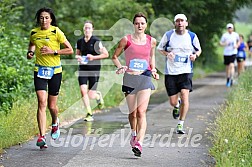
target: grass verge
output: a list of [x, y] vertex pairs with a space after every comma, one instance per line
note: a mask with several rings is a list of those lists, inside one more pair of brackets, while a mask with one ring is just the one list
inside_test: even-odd
[[213, 135], [211, 138], [213, 143], [213, 147], [210, 150], [211, 155], [213, 155], [216, 161], [217, 166], [238, 166], [242, 167], [248, 166], [252, 166], [252, 150], [252, 114], [251, 110], [252, 106], [251, 99], [252, 101], [252, 77], [251, 75], [252, 69], [249, 69], [239, 77], [239, 84], [233, 87], [229, 93], [226, 105], [222, 107], [211, 130]]

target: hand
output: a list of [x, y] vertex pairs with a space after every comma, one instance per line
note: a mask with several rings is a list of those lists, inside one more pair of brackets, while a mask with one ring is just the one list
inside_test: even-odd
[[43, 46], [40, 50], [40, 51], [42, 55], [49, 54], [54, 54], [54, 51], [50, 48], [47, 46]]
[[121, 67], [116, 70], [116, 74], [121, 74], [125, 73], [125, 71], [129, 68], [127, 66], [123, 66]]
[[167, 54], [167, 58], [172, 61], [174, 60], [175, 56], [173, 52], [168, 52]]
[[152, 75], [154, 79], [159, 80], [159, 74], [156, 72], [152, 72]]
[[27, 54], [27, 59], [32, 59], [34, 55], [34, 52], [32, 51], [28, 51]]
[[195, 61], [197, 57], [197, 55], [195, 54], [191, 54], [189, 57], [191, 61]]
[[87, 54], [87, 57], [89, 61], [93, 61], [94, 60], [94, 56], [91, 54]]
[[81, 55], [76, 55], [75, 57], [79, 63], [80, 61], [81, 63], [82, 59]]

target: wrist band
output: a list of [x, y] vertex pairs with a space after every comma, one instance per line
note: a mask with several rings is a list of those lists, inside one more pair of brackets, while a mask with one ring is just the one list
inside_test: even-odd
[[34, 55], [34, 52], [30, 50], [27, 52], [27, 57], [29, 53], [33, 53], [31, 54]]

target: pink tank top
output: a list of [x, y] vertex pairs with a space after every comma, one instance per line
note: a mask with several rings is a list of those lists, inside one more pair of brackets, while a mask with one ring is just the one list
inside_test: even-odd
[[[127, 35], [127, 39], [128, 39], [126, 47], [124, 48], [125, 52], [125, 56], [126, 66], [127, 64], [128, 70], [126, 71], [134, 71], [128, 68], [130, 67], [131, 65], [132, 67], [132, 61], [136, 62], [135, 61], [145, 62], [145, 60], [147, 64], [146, 69], [151, 70], [150, 65], [151, 41], [151, 36], [147, 35], [146, 36], [146, 44], [142, 45], [134, 44], [136, 43], [132, 42], [131, 35]], [[141, 65], [144, 66], [146, 65]]]

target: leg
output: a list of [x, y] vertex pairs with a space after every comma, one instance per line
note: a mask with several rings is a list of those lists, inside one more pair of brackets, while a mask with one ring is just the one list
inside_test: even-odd
[[58, 111], [57, 101], [58, 97], [56, 94], [56, 96], [50, 95], [48, 95], [48, 106], [52, 119], [52, 124], [56, 124], [57, 123]]
[[169, 97], [170, 103], [171, 106], [175, 107], [178, 103], [179, 94], [174, 94], [176, 95], [173, 95]]
[[148, 89], [140, 91], [137, 94], [137, 114], [136, 112], [137, 120], [137, 131], [138, 133], [137, 138], [142, 144], [144, 139], [147, 126], [146, 115], [146, 113], [149, 102], [151, 91], [151, 89]]
[[36, 91], [38, 102], [37, 119], [40, 135], [40, 136], [44, 136], [46, 131], [46, 114], [47, 98], [47, 94], [45, 90], [40, 90]]
[[129, 111], [128, 119], [131, 127], [131, 130], [136, 132], [137, 130], [137, 121], [136, 114], [137, 110], [136, 99], [136, 94], [128, 94], [127, 96], [126, 94], [126, 99]]
[[230, 63], [229, 67], [230, 65], [230, 78], [233, 79], [235, 72], [235, 68], [234, 63]]
[[184, 121], [186, 117], [187, 113], [189, 109], [189, 90], [187, 89], [182, 89], [181, 92], [181, 98], [183, 103], [181, 104], [180, 111], [180, 115], [179, 120], [180, 120]]
[[80, 86], [80, 89], [82, 97], [83, 102], [85, 107], [87, 108], [88, 112], [90, 111], [91, 112], [90, 102], [88, 92], [88, 86], [85, 84], [84, 84]]

